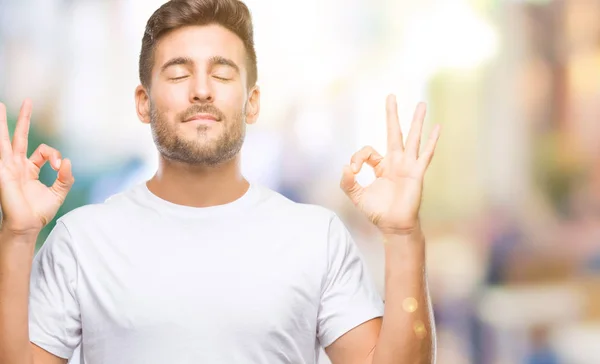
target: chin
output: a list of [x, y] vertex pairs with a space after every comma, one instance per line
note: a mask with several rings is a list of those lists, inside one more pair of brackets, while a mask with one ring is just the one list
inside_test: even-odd
[[181, 133], [179, 137], [183, 140], [192, 143], [199, 143], [203, 145], [209, 143], [215, 142], [221, 138], [222, 132], [219, 130], [204, 130], [199, 128], [195, 131], [188, 131]]

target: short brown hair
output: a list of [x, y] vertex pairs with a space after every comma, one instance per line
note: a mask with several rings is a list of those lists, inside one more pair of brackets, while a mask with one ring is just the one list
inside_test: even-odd
[[248, 81], [248, 87], [254, 86], [257, 80], [257, 62], [254, 44], [252, 18], [248, 8], [241, 0], [170, 0], [155, 11], [148, 21], [142, 41], [142, 45], [139, 60], [139, 73], [140, 81], [144, 87], [149, 88], [154, 59], [154, 51], [157, 41], [168, 32], [184, 26], [218, 24], [233, 32], [242, 40], [247, 52]]

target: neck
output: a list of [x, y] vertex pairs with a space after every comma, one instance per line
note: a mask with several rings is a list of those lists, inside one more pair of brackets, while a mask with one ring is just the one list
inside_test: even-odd
[[147, 183], [148, 189], [158, 197], [175, 204], [193, 207], [207, 207], [226, 204], [234, 201], [243, 196], [249, 188], [249, 183], [241, 174], [240, 158], [238, 154], [234, 159], [217, 166], [196, 166], [169, 160], [160, 155], [158, 171]]

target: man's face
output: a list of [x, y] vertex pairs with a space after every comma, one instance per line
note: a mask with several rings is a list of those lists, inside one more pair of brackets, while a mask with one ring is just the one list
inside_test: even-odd
[[247, 85], [246, 52], [242, 41], [236, 35], [220, 25], [208, 25], [206, 26], [189, 26], [177, 29], [163, 36], [159, 41], [155, 49], [151, 84], [148, 101], [150, 121], [153, 137], [159, 151], [165, 158], [189, 164], [213, 166], [230, 160], [237, 155], [242, 146], [245, 134], [245, 123], [255, 121], [252, 111], [248, 121], [246, 108], [249, 95]]

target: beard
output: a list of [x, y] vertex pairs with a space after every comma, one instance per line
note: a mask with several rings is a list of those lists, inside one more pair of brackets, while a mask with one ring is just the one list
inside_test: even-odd
[[[150, 103], [150, 112], [152, 136], [159, 153], [167, 159], [191, 165], [204, 166], [216, 166], [231, 160], [239, 153], [244, 142], [246, 126], [245, 119], [245, 107], [230, 120], [218, 109], [210, 104], [197, 104], [193, 105], [183, 112], [177, 115], [174, 123], [169, 122], [163, 112], [159, 111], [151, 101]], [[198, 125], [195, 134], [183, 135], [178, 127], [184, 120], [198, 113], [209, 113], [217, 117], [218, 122], [223, 130], [217, 137], [210, 137], [211, 126], [205, 125]]]

